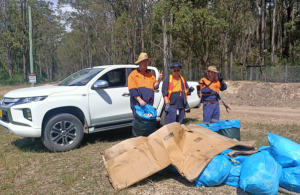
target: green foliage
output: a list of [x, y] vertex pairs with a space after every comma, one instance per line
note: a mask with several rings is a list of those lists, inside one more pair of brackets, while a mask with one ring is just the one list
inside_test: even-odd
[[[15, 84], [25, 82], [28, 77], [29, 69], [28, 10], [28, 5], [32, 6], [34, 70], [38, 75], [39, 80], [45, 81], [60, 80], [77, 71], [89, 67], [108, 64], [133, 64], [142, 50], [142, 38], [144, 43], [144, 51], [155, 58], [150, 64], [159, 68], [164, 67], [163, 56], [163, 33], [162, 18], [166, 20], [165, 32], [167, 36], [167, 51], [168, 65], [173, 61], [179, 61], [184, 67], [184, 71], [191, 77], [191, 68], [199, 72], [210, 65], [224, 66], [226, 56], [228, 65], [230, 61], [230, 50], [233, 55], [232, 66], [237, 66], [241, 63], [248, 65], [257, 64], [261, 59], [261, 30], [257, 26], [261, 18], [255, 1], [241, 0], [236, 1], [228, 0], [218, 0], [206, 1], [200, 0], [120, 1], [75, 0], [71, 2], [67, 0], [59, 0], [57, 6], [67, 6], [69, 11], [51, 9], [52, 3], [48, 1], [28, 0], [25, 6], [25, 1], [11, 0], [6, 0], [6, 10], [2, 9], [0, 16], [0, 68], [3, 73], [0, 78], [0, 83], [11, 83]], [[286, 65], [284, 59], [288, 59], [288, 65], [299, 65], [300, 59], [299, 53], [300, 49], [300, 30], [299, 8], [295, 6], [298, 1], [287, 1], [277, 0], [276, 17], [275, 48], [274, 64], [278, 66]], [[267, 2], [266, 10], [265, 49], [264, 61], [266, 66], [271, 64], [271, 45], [273, 4]], [[142, 33], [141, 20], [143, 14], [144, 30]], [[293, 7], [294, 13], [289, 12], [289, 7]]]

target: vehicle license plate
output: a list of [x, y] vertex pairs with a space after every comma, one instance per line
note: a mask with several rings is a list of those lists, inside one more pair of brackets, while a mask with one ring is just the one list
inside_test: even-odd
[[2, 110], [0, 110], [0, 116], [2, 119], [3, 115]]

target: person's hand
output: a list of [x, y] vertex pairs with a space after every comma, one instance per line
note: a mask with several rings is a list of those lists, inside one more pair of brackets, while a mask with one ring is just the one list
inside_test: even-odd
[[146, 102], [141, 99], [142, 100], [139, 100], [140, 107], [141, 106], [145, 106], [146, 104]]
[[165, 108], [164, 109], [167, 113], [170, 109], [170, 104], [169, 103], [165, 103]]
[[189, 90], [190, 93], [194, 91], [195, 89], [192, 87], [190, 87]]
[[221, 84], [222, 84], [223, 80], [223, 78], [220, 72], [218, 75], [218, 79]]
[[159, 83], [162, 79], [163, 77], [163, 71], [160, 71], [159, 69], [159, 74], [158, 79]]

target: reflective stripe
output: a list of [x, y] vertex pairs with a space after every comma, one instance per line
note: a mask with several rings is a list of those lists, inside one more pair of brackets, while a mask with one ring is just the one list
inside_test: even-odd
[[[174, 89], [173, 82], [173, 76], [171, 75], [169, 75], [169, 79], [168, 94], [168, 102], [170, 102], [171, 93], [173, 92], [173, 87]], [[186, 98], [186, 100], [188, 100], [188, 96], [187, 94], [188, 92], [186, 88], [186, 84], [185, 79], [181, 76], [180, 75], [181, 80], [183, 83], [185, 96]]]

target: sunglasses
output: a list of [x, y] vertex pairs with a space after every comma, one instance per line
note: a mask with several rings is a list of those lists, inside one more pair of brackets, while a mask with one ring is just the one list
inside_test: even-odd
[[173, 70], [173, 72], [180, 72], [180, 69], [175, 69], [177, 70]]

